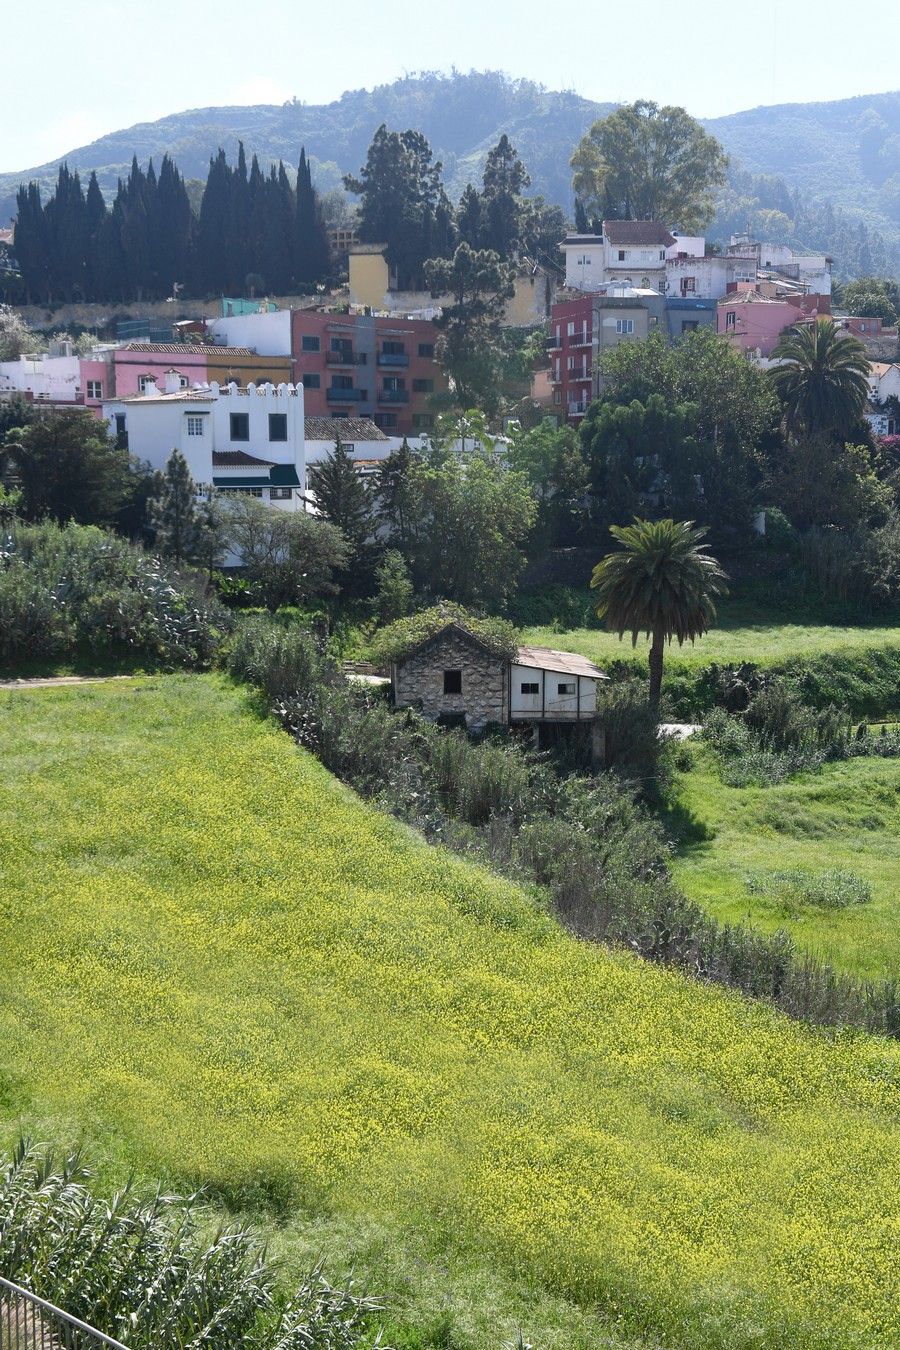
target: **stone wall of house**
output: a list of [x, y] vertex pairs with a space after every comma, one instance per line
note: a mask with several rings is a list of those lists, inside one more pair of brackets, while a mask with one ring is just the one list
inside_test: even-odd
[[[416, 651], [394, 669], [394, 696], [397, 707], [410, 706], [419, 709], [427, 719], [436, 720], [443, 715], [465, 714], [467, 728], [480, 731], [489, 723], [506, 723], [508, 719], [508, 687], [507, 663], [489, 653], [479, 644], [468, 641], [459, 634], [450, 633]], [[444, 694], [444, 670], [459, 670], [463, 673], [461, 694]]]

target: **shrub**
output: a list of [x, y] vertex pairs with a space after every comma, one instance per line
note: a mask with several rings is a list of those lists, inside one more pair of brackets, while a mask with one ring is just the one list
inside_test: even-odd
[[320, 653], [310, 631], [297, 625], [285, 626], [261, 615], [256, 615], [240, 621], [227, 658], [227, 668], [234, 678], [258, 687], [273, 701], [289, 695], [308, 692], [326, 673], [327, 663]]
[[0, 1267], [6, 1277], [137, 1350], [181, 1350], [185, 1345], [244, 1345], [259, 1350], [343, 1350], [358, 1346], [378, 1303], [347, 1288], [332, 1288], [317, 1265], [289, 1297], [277, 1287], [264, 1248], [246, 1228], [222, 1228], [210, 1241], [195, 1203], [159, 1193], [144, 1201], [128, 1185], [108, 1203], [95, 1197], [85, 1184], [89, 1175], [76, 1154], [57, 1163], [51, 1151], [20, 1142], [0, 1177]]
[[597, 711], [602, 723], [605, 738], [604, 761], [606, 766], [640, 785], [646, 790], [655, 782], [659, 768], [660, 744], [656, 714], [649, 705], [646, 682], [633, 679], [615, 679], [598, 687]]
[[121, 657], [128, 654], [165, 667], [209, 667], [230, 620], [227, 612], [208, 596], [204, 581], [193, 574], [172, 571], [137, 546], [102, 529], [71, 524], [61, 527], [49, 521], [36, 525], [12, 524], [0, 541], [0, 655], [9, 663], [69, 655], [81, 650]]
[[852, 873], [838, 869], [830, 869], [814, 875], [796, 868], [748, 878], [747, 885], [752, 892], [774, 895], [788, 906], [811, 905], [829, 909], [839, 909], [867, 903], [871, 900], [872, 893], [870, 884]]

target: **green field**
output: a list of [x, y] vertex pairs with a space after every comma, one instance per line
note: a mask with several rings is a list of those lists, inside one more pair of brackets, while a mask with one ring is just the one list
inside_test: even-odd
[[[826, 656], [856, 655], [888, 647], [900, 649], [900, 626], [849, 626], [779, 622], [760, 618], [759, 622], [747, 622], [738, 610], [730, 623], [727, 612], [713, 630], [695, 642], [679, 647], [676, 642], [666, 652], [666, 668], [671, 673], [680, 670], [696, 670], [715, 662], [726, 664], [751, 662], [764, 667], [778, 665], [797, 658], [810, 659]], [[603, 665], [618, 659], [635, 659], [646, 667], [649, 644], [643, 636], [639, 638], [636, 648], [632, 648], [630, 635], [621, 640], [616, 635], [600, 629], [578, 628], [559, 630], [552, 626], [527, 627], [523, 641], [528, 643], [576, 652]]]
[[899, 1046], [854, 1033], [832, 1037], [789, 1022], [767, 1008], [566, 936], [536, 898], [423, 843], [397, 823], [362, 804], [217, 677], [168, 677], [0, 694], [0, 1116], [7, 1138], [22, 1124], [42, 1137], [82, 1138], [109, 1186], [132, 1166], [146, 1181], [210, 1186], [218, 1204], [251, 1210], [290, 1269], [322, 1251], [335, 1275], [351, 1260], [391, 1304], [388, 1341], [404, 1349], [499, 1350], [521, 1331], [542, 1350], [629, 1346], [732, 1350], [887, 1350], [900, 1344], [895, 1255], [900, 1221]]
[[[682, 806], [714, 836], [685, 846], [675, 864], [676, 876], [685, 892], [720, 918], [734, 923], [748, 919], [765, 930], [784, 928], [804, 947], [843, 969], [870, 977], [894, 976], [900, 969], [900, 760], [860, 758], [825, 765], [822, 770], [774, 786], [735, 788], [722, 785], [710, 750], [697, 747], [691, 772], [679, 775], [678, 794]], [[836, 868], [856, 874], [872, 885], [871, 902], [834, 910], [813, 905], [785, 904], [777, 895], [754, 892], [747, 882], [765, 883], [772, 873], [797, 869], [814, 874]]]

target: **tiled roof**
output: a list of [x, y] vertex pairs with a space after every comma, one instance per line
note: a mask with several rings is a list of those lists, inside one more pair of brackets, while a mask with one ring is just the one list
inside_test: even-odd
[[616, 245], [657, 245], [661, 247], [669, 247], [676, 242], [675, 238], [664, 225], [654, 221], [629, 221], [603, 221], [603, 232], [609, 243]]
[[132, 403], [141, 405], [162, 402], [185, 402], [189, 403], [204, 402], [214, 403], [216, 399], [212, 393], [206, 390], [190, 391], [185, 390], [172, 393], [159, 392], [155, 395], [145, 394], [138, 394], [123, 396], [105, 400], [103, 402], [116, 403]]
[[333, 443], [339, 435], [342, 441], [386, 441], [390, 439], [370, 418], [333, 418], [312, 416], [305, 418], [304, 428], [306, 441], [328, 441]]
[[242, 450], [233, 450], [231, 451], [214, 451], [212, 455], [213, 467], [255, 467], [260, 466], [269, 467], [275, 462], [254, 456]]
[[258, 355], [246, 347], [231, 347], [218, 345], [179, 343], [131, 342], [125, 346], [124, 351], [148, 354], [184, 355], [224, 356], [247, 357]]
[[609, 677], [587, 658], [571, 652], [563, 652], [542, 647], [520, 646], [517, 651], [516, 664], [562, 673], [579, 675], [591, 678], [608, 679]]

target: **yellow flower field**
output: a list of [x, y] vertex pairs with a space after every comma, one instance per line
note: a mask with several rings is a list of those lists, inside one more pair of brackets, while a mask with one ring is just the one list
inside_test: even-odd
[[[453, 1304], [455, 1272], [466, 1269], [465, 1346], [497, 1348], [522, 1325], [537, 1346], [894, 1347], [900, 1345], [897, 1250], [900, 1239], [900, 1046], [862, 1036], [816, 1033], [736, 997], [567, 937], [535, 898], [416, 840], [401, 826], [362, 804], [217, 678], [173, 676], [57, 690], [0, 693], [0, 1109], [7, 1136], [21, 1119], [81, 1134], [119, 1168], [182, 1185], [207, 1182], [221, 1198], [263, 1205], [286, 1253], [301, 1246], [305, 1222], [323, 1238], [373, 1223], [399, 1248], [426, 1252], [428, 1287]], [[384, 1290], [415, 1326], [421, 1271]]]

